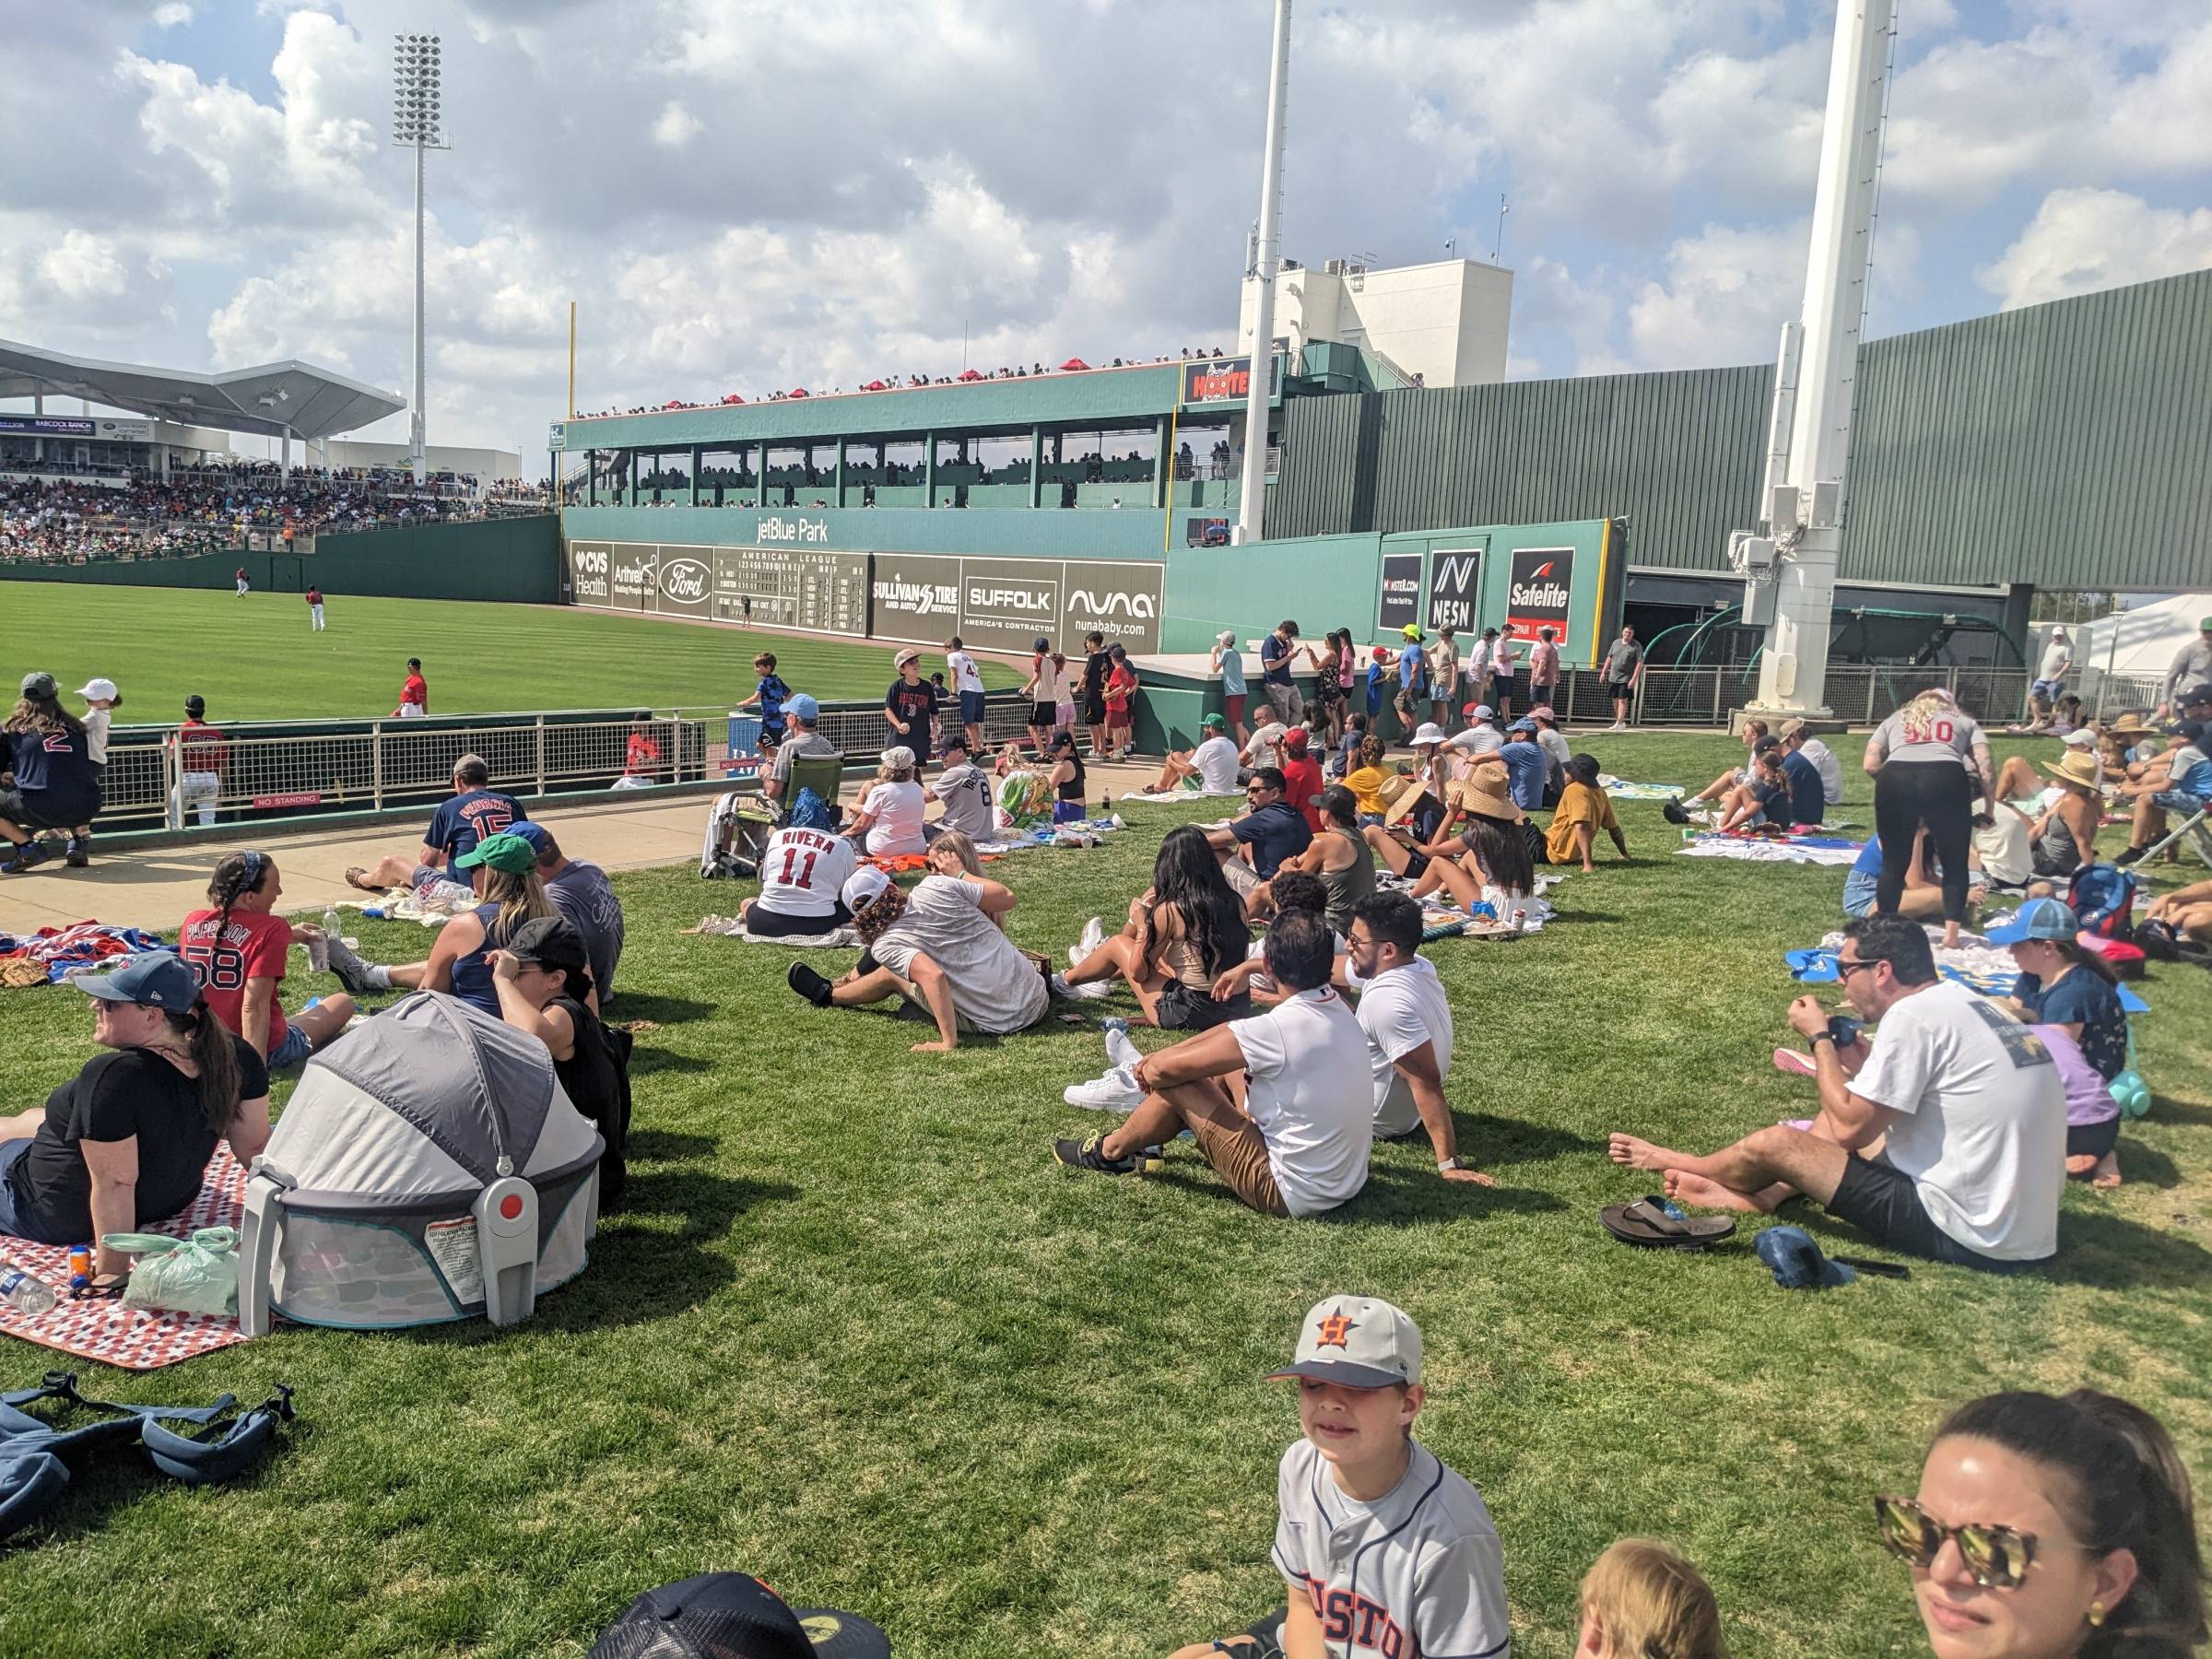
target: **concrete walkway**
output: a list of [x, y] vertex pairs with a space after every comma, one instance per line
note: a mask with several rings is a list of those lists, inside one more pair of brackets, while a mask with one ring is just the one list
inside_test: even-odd
[[[372, 865], [386, 852], [412, 852], [420, 845], [420, 828], [386, 826], [271, 834], [261, 840], [135, 848], [110, 857], [100, 854], [97, 834], [91, 867], [72, 870], [57, 859], [24, 875], [0, 877], [0, 935], [92, 921], [172, 934], [188, 912], [205, 906], [206, 887], [216, 865], [229, 853], [258, 848], [276, 860], [284, 893], [277, 909], [289, 914], [318, 913], [327, 905], [366, 899], [343, 880], [347, 867]], [[569, 855], [613, 871], [691, 863], [698, 858], [712, 799], [703, 794], [643, 802], [618, 794], [605, 803], [551, 810], [547, 820]], [[1157, 766], [1116, 765], [1090, 768], [1092, 794], [1102, 785], [1117, 795], [1157, 776]], [[858, 780], [848, 780], [844, 794], [850, 805]], [[1225, 799], [1223, 817], [1237, 805]]]

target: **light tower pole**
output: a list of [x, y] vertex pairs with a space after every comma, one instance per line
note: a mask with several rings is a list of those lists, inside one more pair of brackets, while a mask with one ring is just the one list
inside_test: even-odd
[[1234, 535], [1239, 543], [1262, 536], [1273, 357], [1274, 287], [1279, 260], [1279, 216], [1291, 0], [1276, 0], [1255, 265], [1255, 309], [1246, 412], [1239, 520]]
[[1826, 716], [1825, 683], [1861, 327], [1865, 312], [1893, 33], [1891, 0], [1839, 0], [1801, 319], [1783, 329], [1760, 506], [1767, 534], [1734, 537], [1731, 559], [1747, 576], [1745, 618], [1767, 624], [1755, 710], [1766, 714]]
[[441, 130], [441, 39], [437, 35], [394, 34], [394, 143], [414, 150], [415, 261], [413, 326], [413, 389], [409, 423], [409, 458], [413, 481], [419, 487], [425, 480], [427, 446], [425, 399], [425, 150], [450, 147]]

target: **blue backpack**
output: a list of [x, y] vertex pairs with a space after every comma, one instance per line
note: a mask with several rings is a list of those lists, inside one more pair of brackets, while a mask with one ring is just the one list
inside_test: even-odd
[[833, 832], [836, 827], [835, 816], [824, 799], [810, 786], [801, 786], [788, 819], [788, 826]]
[[2107, 863], [2092, 863], [2080, 866], [2070, 878], [2067, 898], [2082, 930], [2102, 938], [2125, 938], [2129, 936], [2137, 879], [2132, 873]]

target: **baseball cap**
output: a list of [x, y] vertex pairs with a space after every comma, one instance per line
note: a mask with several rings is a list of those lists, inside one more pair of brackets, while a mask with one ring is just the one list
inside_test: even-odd
[[502, 831], [485, 838], [469, 850], [452, 860], [455, 868], [488, 867], [508, 874], [519, 874], [535, 867], [536, 849], [527, 839], [509, 831]]
[[588, 968], [588, 954], [579, 933], [561, 917], [533, 918], [517, 929], [503, 947], [508, 955], [520, 962], [582, 971]]
[[2053, 898], [2037, 898], [2025, 903], [2010, 923], [1985, 927], [1984, 935], [1997, 944], [2009, 945], [2032, 940], [2073, 940], [2079, 930], [2079, 922], [2074, 911], [2063, 901]]
[[957, 749], [963, 753], [969, 752], [969, 745], [963, 731], [956, 729], [947, 734], [941, 746], [940, 754], [948, 754]]
[[1227, 723], [1223, 715], [1216, 711], [1202, 716], [1201, 724], [1202, 727], [1219, 729], [1225, 727]]
[[892, 885], [889, 877], [881, 869], [872, 865], [865, 865], [854, 871], [842, 885], [840, 896], [848, 912], [856, 916]]
[[1779, 730], [1778, 736], [1783, 740], [1786, 740], [1805, 733], [1808, 728], [1806, 721], [1801, 718], [1794, 718], [1783, 723]]
[[819, 706], [818, 700], [810, 694], [797, 693], [784, 702], [784, 712], [791, 717], [812, 723], [819, 719]]
[[2199, 626], [2200, 631], [2212, 632], [2212, 616], [2206, 616], [2200, 618]]
[[1532, 719], [1549, 724], [1556, 724], [1559, 718], [1551, 706], [1545, 704], [1535, 706], [1529, 711], [1529, 715]]
[[650, 1591], [635, 1599], [600, 1635], [590, 1651], [589, 1659], [888, 1659], [892, 1648], [880, 1628], [858, 1616], [827, 1608], [793, 1608], [760, 1580], [733, 1571], [700, 1575]]
[[2178, 705], [2186, 706], [2203, 703], [2212, 703], [2212, 681], [2189, 687], [2177, 694], [2176, 701]]
[[1524, 716], [1512, 720], [1505, 729], [1509, 732], [1533, 732], [1536, 730], [1535, 723], [1533, 718]]
[[1230, 645], [1234, 643], [1236, 637], [1235, 630], [1231, 629], [1224, 629], [1218, 636], [1218, 642], [1223, 645]]
[[1408, 624], [1404, 627], [1402, 630], [1403, 637], [1408, 640], [1418, 641], [1424, 637], [1423, 631], [1418, 625]]
[[1377, 1388], [1420, 1382], [1423, 1345], [1418, 1328], [1407, 1314], [1386, 1301], [1372, 1298], [1334, 1297], [1316, 1304], [1305, 1317], [1292, 1363], [1267, 1374], [1268, 1380], [1293, 1377], [1309, 1378], [1356, 1388]]
[[510, 824], [504, 833], [525, 840], [535, 852], [542, 854], [552, 839], [550, 832], [544, 828], [529, 821], [519, 820]]
[[2078, 728], [2063, 735], [2062, 743], [2070, 747], [2087, 748], [2097, 743], [2097, 734], [2090, 730]]
[[22, 696], [52, 700], [56, 695], [57, 686], [53, 675], [41, 671], [34, 671], [24, 676], [20, 683], [20, 691]]
[[1039, 653], [1049, 652], [1051, 648], [1051, 642], [1049, 639], [1043, 636], [1038, 636], [1032, 640], [1032, 649]]
[[1303, 754], [1309, 746], [1309, 733], [1304, 727], [1289, 728], [1282, 740], [1284, 748], [1293, 754]]
[[1755, 1241], [1754, 1251], [1771, 1271], [1777, 1285], [1783, 1288], [1799, 1289], [1837, 1287], [1853, 1282], [1856, 1274], [1852, 1266], [1828, 1259], [1807, 1232], [1798, 1227], [1786, 1225], [1764, 1230]]
[[67, 982], [88, 994], [105, 1001], [152, 1006], [170, 1012], [183, 1013], [193, 1008], [200, 994], [198, 981], [194, 973], [172, 950], [157, 950], [135, 954], [108, 973], [85, 971], [70, 974]]
[[894, 668], [901, 668], [912, 663], [918, 663], [922, 654], [918, 650], [910, 647], [902, 650], [896, 653], [894, 660]]
[[81, 698], [116, 700], [120, 695], [119, 689], [112, 680], [103, 677], [94, 677], [76, 693]]
[[1486, 703], [1471, 703], [1463, 708], [1463, 713], [1471, 720], [1488, 720], [1494, 718], [1495, 710]]
[[198, 694], [190, 694], [184, 700], [183, 707], [188, 715], [197, 716], [204, 713], [206, 706], [204, 697]]
[[879, 765], [896, 771], [912, 771], [917, 764], [917, 757], [912, 749], [903, 745], [898, 745], [884, 749], [880, 754]]

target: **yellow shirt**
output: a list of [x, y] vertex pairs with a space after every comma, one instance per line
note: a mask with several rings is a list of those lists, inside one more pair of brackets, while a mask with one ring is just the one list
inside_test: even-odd
[[1618, 830], [1618, 818], [1608, 796], [1600, 790], [1578, 782], [1566, 784], [1547, 832], [1547, 853], [1554, 865], [1578, 861], [1581, 855], [1574, 829], [1584, 823], [1592, 827], [1594, 841], [1599, 832]]
[[1394, 774], [1381, 767], [1361, 767], [1347, 772], [1341, 781], [1355, 795], [1360, 813], [1382, 815], [1386, 809], [1379, 793], [1385, 782]]

